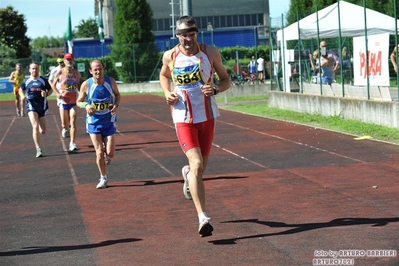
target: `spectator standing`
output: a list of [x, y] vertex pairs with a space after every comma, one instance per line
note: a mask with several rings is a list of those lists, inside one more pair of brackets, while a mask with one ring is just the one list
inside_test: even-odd
[[398, 65], [396, 61], [396, 58], [399, 47], [399, 43], [398, 46], [394, 48], [390, 56], [390, 60], [393, 66], [395, 73], [399, 72], [398, 71]]
[[314, 54], [309, 54], [310, 63], [313, 71], [312, 79], [312, 83], [318, 83], [319, 81], [320, 73], [319, 75], [320, 65], [318, 54], [318, 50], [316, 50], [312, 53]]
[[[333, 82], [335, 79], [335, 74], [338, 73], [339, 68], [340, 66], [339, 57], [332, 51], [328, 49], [328, 46], [326, 41], [321, 41], [320, 44], [320, 54], [321, 54], [320, 58], [326, 58], [330, 59], [327, 61], [329, 61], [328, 65], [330, 65], [330, 61], [334, 62], [333, 63], [332, 70], [332, 76]], [[327, 70], [328, 72], [330, 71], [328, 70]]]
[[265, 66], [264, 62], [263, 55], [260, 55], [258, 59], [257, 60], [257, 65], [258, 79], [260, 83], [263, 83], [264, 81], [264, 72]]
[[321, 80], [323, 84], [327, 84], [330, 85], [333, 83], [334, 79], [334, 61], [332, 57], [328, 57], [325, 53], [325, 55], [322, 54], [320, 58], [320, 67], [322, 72], [321, 73]]
[[256, 74], [257, 71], [256, 64], [255, 56], [252, 56], [251, 60], [248, 65], [248, 68], [249, 74]]
[[250, 80], [251, 78], [251, 84], [256, 78], [256, 72], [257, 72], [255, 56], [252, 56], [251, 60], [248, 65], [248, 69]]

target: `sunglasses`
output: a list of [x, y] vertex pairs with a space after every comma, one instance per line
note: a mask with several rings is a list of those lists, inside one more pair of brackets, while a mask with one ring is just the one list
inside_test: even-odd
[[184, 39], [194, 39], [197, 35], [197, 33], [190, 33], [186, 34], [179, 34], [178, 36], [182, 37]]

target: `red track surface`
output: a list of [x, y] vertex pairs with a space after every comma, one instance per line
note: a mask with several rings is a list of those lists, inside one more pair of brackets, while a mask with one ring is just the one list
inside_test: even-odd
[[[163, 98], [149, 95], [123, 96], [118, 113], [117, 153], [108, 169], [110, 187], [104, 190], [95, 189], [99, 176], [90, 139], [85, 132], [83, 112], [79, 109], [77, 143], [80, 149], [78, 153], [66, 153], [69, 140], [61, 139], [59, 115], [53, 100], [47, 120], [48, 133], [42, 137], [42, 146], [45, 157], [36, 159], [28, 118], [15, 117], [13, 102], [0, 102], [0, 265], [248, 265], [312, 265], [316, 251], [344, 251], [399, 250], [399, 176], [399, 146], [368, 140], [356, 140], [351, 136], [279, 121], [224, 111], [218, 120], [214, 145], [205, 177], [207, 200], [207, 212], [215, 229], [212, 237], [200, 238], [197, 232], [198, 222], [192, 201], [185, 200], [182, 191], [181, 167], [187, 162], [176, 139], [169, 111]], [[398, 256], [373, 258], [366, 255], [353, 257], [347, 254], [343, 258], [353, 259], [354, 265], [399, 265]]]

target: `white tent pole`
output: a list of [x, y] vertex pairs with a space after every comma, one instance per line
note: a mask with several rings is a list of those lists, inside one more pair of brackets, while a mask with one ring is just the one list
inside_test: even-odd
[[[396, 30], [395, 39], [396, 57], [396, 62], [397, 66], [399, 65], [398, 56], [399, 58], [398, 36], [398, 32], [397, 13], [398, 12], [394, 12], [394, 17], [396, 22], [395, 25], [395, 32]], [[399, 98], [399, 69], [396, 73], [397, 82], [396, 82], [398, 90], [398, 100]], [[394, 1], [394, 10], [396, 11], [397, 9], [397, 1]]]
[[316, 11], [317, 33], [318, 45], [317, 43], [318, 51], [319, 67], [318, 76], [319, 76], [318, 80], [320, 88], [320, 95], [323, 95], [322, 86], [322, 75], [321, 70], [322, 72], [321, 65], [321, 59], [320, 42], [320, 38], [319, 23], [318, 12], [319, 14], [318, 6], [316, 6]]
[[281, 47], [282, 51], [280, 52], [282, 52], [281, 57], [282, 55], [282, 66], [283, 74], [282, 72], [283, 80], [283, 91], [286, 91], [287, 82], [286, 81], [286, 62], [285, 57], [286, 47], [286, 43], [284, 33], [284, 16], [285, 15], [281, 14], [282, 24], [283, 28], [282, 29], [282, 43]]
[[341, 24], [340, 7], [340, 1], [337, 2], [338, 11], [338, 15], [339, 33], [339, 48], [338, 53], [340, 65], [339, 71], [340, 70], [341, 81], [342, 89], [342, 95], [344, 98], [345, 94], [344, 83], [343, 71], [342, 54], [342, 43], [341, 38], [342, 40], [341, 31]]
[[367, 25], [367, 19], [366, 15], [367, 11], [366, 6], [366, 0], [363, 0], [364, 16], [364, 20], [365, 38], [365, 43], [366, 63], [366, 70], [367, 86], [367, 90], [368, 100], [370, 100], [370, 89], [369, 70], [369, 57], [368, 44]]
[[[300, 34], [300, 29], [299, 16], [299, 12], [297, 9], [296, 17], [297, 15], [298, 27], [298, 46], [299, 64], [299, 92], [302, 93], [303, 91], [302, 73], [302, 63], [301, 58], [302, 56], [301, 52], [302, 44]], [[296, 69], [296, 67], [294, 64], [294, 68]], [[294, 58], [295, 56], [295, 51], [294, 53]]]

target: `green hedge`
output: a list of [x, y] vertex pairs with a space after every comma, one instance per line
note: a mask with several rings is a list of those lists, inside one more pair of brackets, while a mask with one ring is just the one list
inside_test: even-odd
[[[107, 57], [100, 58], [104, 65], [105, 71], [104, 69], [105, 75], [112, 77], [116, 80], [119, 80], [118, 77], [117, 73], [115, 69], [115, 65], [114, 64], [109, 56], [105, 56]], [[100, 59], [98, 58], [76, 58], [75, 61], [74, 66], [76, 70], [77, 68], [77, 64], [82, 63], [86, 64], [85, 65], [85, 70], [84, 72], [80, 72], [81, 75], [83, 80], [84, 80], [91, 77], [91, 75], [89, 71], [90, 62], [95, 59]], [[56, 66], [59, 64], [56, 62], [57, 58], [47, 58], [45, 64], [48, 65], [52, 66]], [[42, 64], [43, 66], [43, 61]]]
[[[270, 51], [269, 46], [259, 46], [250, 48], [246, 47], [242, 47], [236, 46], [237, 47], [220, 48], [218, 49], [222, 57], [224, 63], [227, 67], [229, 73], [231, 69], [236, 62], [236, 52], [238, 52], [239, 58], [239, 64], [245, 71], [252, 56], [258, 57], [262, 54], [266, 64], [270, 61]], [[106, 56], [100, 59], [104, 64], [105, 70], [105, 74], [116, 79], [116, 80], [120, 80], [116, 70], [115, 65], [110, 56]], [[91, 77], [89, 70], [89, 65], [91, 61], [99, 58], [77, 58], [75, 61], [75, 67], [77, 70], [77, 63], [85, 63], [85, 71], [80, 73], [83, 80]], [[45, 58], [45, 62], [42, 62], [42, 69], [47, 69], [47, 66], [57, 66], [56, 58]], [[161, 64], [156, 67], [160, 68]], [[266, 67], [268, 70], [268, 65]], [[265, 74], [268, 76], [268, 73]]]

